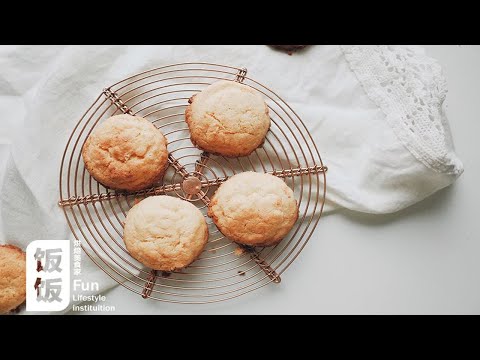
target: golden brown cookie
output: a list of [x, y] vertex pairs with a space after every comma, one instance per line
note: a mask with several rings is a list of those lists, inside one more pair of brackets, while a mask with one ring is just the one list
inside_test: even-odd
[[146, 266], [156, 270], [171, 271], [183, 268], [189, 265], [201, 254], [208, 240], [208, 228], [204, 216], [192, 203], [169, 196], [163, 195], [146, 198], [131, 208], [126, 217], [124, 229], [124, 241], [129, 252], [133, 257]]
[[24, 302], [26, 298], [26, 255], [20, 248], [10, 245], [0, 245], [0, 314], [4, 314], [16, 308]]
[[258, 91], [248, 86], [232, 81], [218, 81], [209, 86], [189, 100], [190, 104], [186, 109], [185, 118], [190, 130], [192, 142], [202, 150], [230, 157], [244, 156], [248, 155], [263, 144], [265, 137], [270, 126], [270, 119], [267, 106], [263, 98]]
[[209, 207], [208, 215], [212, 217], [219, 230], [228, 238], [241, 244], [255, 246], [269, 246], [274, 245], [284, 238], [294, 225], [298, 217], [298, 210], [293, 191], [278, 177], [268, 174], [249, 172], [245, 172], [233, 176], [220, 186], [212, 198]]
[[152, 123], [141, 117], [123, 114], [111, 117], [106, 120], [91, 133], [83, 146], [82, 153], [86, 168], [95, 179], [104, 185], [113, 189], [135, 191], [149, 187], [161, 178], [168, 164], [167, 140], [161, 132]]

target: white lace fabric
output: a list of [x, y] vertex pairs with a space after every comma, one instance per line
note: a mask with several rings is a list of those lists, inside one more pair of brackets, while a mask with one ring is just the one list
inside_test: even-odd
[[352, 72], [354, 72], [369, 98], [385, 113], [386, 120], [405, 147], [423, 164], [434, 171], [446, 174], [458, 176], [463, 172], [463, 165], [454, 152], [450, 130], [442, 107], [447, 91], [446, 81], [442, 73], [441, 66], [433, 59], [409, 47], [399, 46], [341, 46], [342, 50]]

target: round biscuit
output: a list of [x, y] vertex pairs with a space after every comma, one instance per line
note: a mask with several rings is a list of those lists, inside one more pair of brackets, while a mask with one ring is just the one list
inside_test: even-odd
[[124, 233], [124, 241], [129, 252], [133, 257], [146, 266], [155, 270], [172, 271], [186, 267], [194, 261], [202, 252], [208, 240], [208, 228], [204, 216], [192, 203], [166, 195], [148, 197], [141, 201], [130, 209], [125, 220]]
[[253, 246], [269, 246], [274, 245], [284, 238], [294, 225], [298, 217], [298, 207], [292, 190], [287, 186], [283, 180], [273, 175], [253, 172], [244, 172], [231, 177], [218, 188], [211, 200], [209, 207], [208, 214], [214, 221], [219, 230], [228, 238], [241, 244]]
[[20, 248], [10, 245], [0, 245], [0, 314], [4, 314], [16, 308], [24, 302], [26, 298], [26, 255]]
[[217, 81], [192, 97], [185, 113], [185, 119], [189, 128], [192, 142], [201, 149], [212, 153], [230, 157], [246, 156], [262, 145], [270, 126], [270, 120], [268, 107], [259, 92], [248, 86], [232, 81]]
[[101, 124], [89, 135], [82, 149], [82, 154], [86, 168], [97, 181], [110, 188], [120, 190], [137, 191], [148, 187], [160, 180], [168, 165], [167, 141], [163, 134], [149, 121], [141, 117], [124, 114], [110, 117]]

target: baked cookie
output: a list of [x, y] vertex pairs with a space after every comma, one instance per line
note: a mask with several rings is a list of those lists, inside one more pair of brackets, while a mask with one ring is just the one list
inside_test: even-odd
[[120, 190], [137, 191], [148, 187], [160, 179], [166, 169], [168, 162], [167, 140], [161, 132], [152, 123], [141, 117], [123, 114], [110, 117], [94, 130], [87, 139], [82, 150], [82, 155], [87, 169], [97, 181], [110, 188]]
[[249, 172], [245, 172], [233, 176], [220, 186], [212, 198], [209, 206], [208, 215], [212, 217], [219, 230], [228, 238], [241, 244], [255, 246], [271, 246], [279, 242], [292, 228], [298, 217], [298, 210], [293, 191], [278, 177], [268, 174]]
[[26, 298], [26, 255], [20, 248], [10, 245], [0, 245], [0, 314], [4, 314], [16, 308], [24, 302]]
[[191, 203], [171, 196], [162, 195], [146, 198], [131, 208], [126, 217], [124, 229], [124, 241], [129, 252], [133, 257], [146, 266], [156, 270], [169, 271], [184, 268], [193, 262], [202, 252], [207, 242], [209, 234], [205, 219], [201, 212]]
[[262, 96], [255, 89], [233, 81], [218, 81], [209, 86], [199, 93], [191, 97], [185, 114], [185, 118], [190, 130], [192, 142], [202, 150], [229, 157], [246, 156], [262, 145], [270, 125], [270, 119], [267, 106]]

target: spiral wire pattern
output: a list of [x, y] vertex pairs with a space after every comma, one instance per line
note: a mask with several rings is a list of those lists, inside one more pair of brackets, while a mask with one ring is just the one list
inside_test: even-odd
[[[105, 273], [124, 287], [146, 298], [167, 302], [193, 304], [211, 303], [234, 298], [273, 283], [279, 283], [283, 272], [292, 264], [311, 237], [319, 221], [325, 201], [327, 169], [310, 134], [297, 114], [273, 91], [247, 76], [247, 69], [208, 63], [183, 63], [165, 66], [140, 73], [113, 84], [102, 92], [77, 123], [67, 143], [61, 163], [59, 185], [61, 206], [74, 237], [81, 241], [83, 250]], [[245, 171], [265, 172], [282, 178], [293, 190], [299, 209], [299, 217], [293, 229], [278, 245], [267, 248], [239, 246], [223, 236], [206, 213], [209, 200], [218, 186], [233, 175]], [[81, 149], [87, 137], [100, 122], [121, 112], [145, 117], [161, 130], [168, 140], [169, 166], [162, 180], [149, 189], [130, 193], [112, 190], [95, 181], [85, 169], [81, 155]], [[122, 240], [124, 223], [127, 212], [137, 201], [152, 195], [176, 196], [197, 206], [206, 218], [210, 234], [208, 244], [199, 258], [187, 268], [170, 274], [145, 268], [128, 253]], [[229, 158], [204, 152], [193, 146], [184, 117], [189, 98], [212, 83], [221, 80], [238, 81], [262, 93], [268, 105], [272, 124], [263, 145], [247, 157]], [[194, 195], [185, 185], [192, 178], [200, 188]]]

